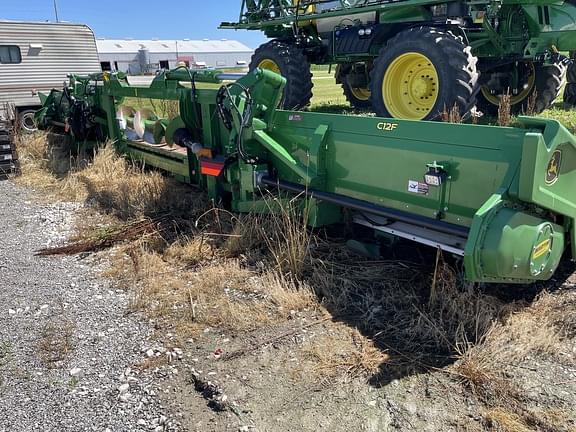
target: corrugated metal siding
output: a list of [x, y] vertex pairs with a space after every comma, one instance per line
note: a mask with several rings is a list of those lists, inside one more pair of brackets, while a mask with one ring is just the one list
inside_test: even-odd
[[204, 63], [209, 67], [221, 67], [226, 68], [239, 66], [239, 62], [248, 64], [253, 54], [253, 50], [237, 41], [229, 40], [122, 40], [100, 39], [96, 41], [101, 62], [110, 62], [113, 70], [115, 69], [115, 62], [117, 62], [118, 70], [134, 74], [142, 73], [138, 58], [138, 51], [142, 49], [148, 50], [149, 61], [148, 72], [152, 72], [159, 67], [159, 61], [168, 61], [171, 68], [176, 67], [178, 61], [188, 60], [192, 66], [196, 63]]
[[146, 49], [153, 53], [194, 52], [192, 53], [241, 52], [248, 52], [252, 51], [250, 48], [238, 41], [225, 39], [223, 40], [186, 40], [182, 39], [176, 40], [136, 40], [114, 39], [98, 39], [96, 43], [100, 54], [128, 53], [136, 53], [141, 49]]
[[[0, 21], [0, 45], [16, 45], [20, 47], [23, 62], [19, 64], [0, 64], [0, 107], [6, 102], [16, 103], [16, 106], [40, 105], [39, 97], [31, 95], [32, 90], [47, 91], [55, 87], [61, 87], [69, 73], [86, 74], [100, 71], [100, 65], [94, 36], [92, 30], [85, 25], [61, 23], [41, 23]], [[34, 50], [30, 48], [30, 44], [42, 44], [42, 50]]]

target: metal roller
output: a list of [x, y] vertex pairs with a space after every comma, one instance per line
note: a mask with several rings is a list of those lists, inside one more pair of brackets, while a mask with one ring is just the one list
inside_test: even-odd
[[150, 109], [145, 108], [139, 110], [135, 113], [134, 120], [134, 129], [138, 137], [138, 138], [142, 139], [147, 142], [158, 144], [155, 140], [155, 136], [154, 131], [156, 124], [159, 119], [157, 115]]
[[165, 139], [167, 144], [171, 146], [174, 144], [174, 135], [177, 130], [181, 128], [186, 128], [186, 126], [180, 115], [170, 121], [167, 126], [165, 132]]
[[136, 111], [133, 107], [129, 106], [122, 106], [117, 110], [116, 117], [119, 126], [121, 130], [125, 132], [126, 138], [132, 140], [138, 139], [137, 134], [134, 129], [134, 118]]

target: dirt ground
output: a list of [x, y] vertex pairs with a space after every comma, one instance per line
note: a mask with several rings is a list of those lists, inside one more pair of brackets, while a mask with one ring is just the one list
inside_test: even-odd
[[[43, 164], [44, 144], [40, 138], [32, 149], [23, 148], [23, 175], [19, 182], [43, 192], [37, 199], [68, 200], [84, 204], [77, 212], [76, 233], [69, 238], [67, 253], [96, 254], [98, 262], [108, 263], [101, 276], [130, 297], [125, 313], [142, 316], [154, 330], [156, 354], [131, 366], [137, 370], [149, 369], [162, 378], [154, 387], [172, 422], [189, 431], [576, 431], [576, 266], [568, 260], [549, 283], [532, 286], [478, 286], [462, 283], [457, 262], [444, 261], [432, 250], [401, 244], [380, 260], [357, 257], [348, 251], [339, 233], [309, 233], [288, 212], [273, 218], [238, 217], [207, 205], [198, 194], [155, 172], [145, 172], [103, 149], [91, 163], [64, 176], [54, 177]], [[127, 424], [125, 430], [137, 430], [137, 425]]]
[[[515, 292], [499, 293], [505, 308], [510, 308], [497, 325], [463, 353], [450, 356], [438, 351], [437, 366], [426, 363], [433, 360], [435, 354], [427, 352], [422, 362], [395, 349], [395, 339], [384, 334], [370, 335], [378, 353], [371, 353], [369, 361], [382, 360], [371, 375], [357, 365], [367, 357], [364, 336], [358, 330], [357, 321], [337, 319], [323, 307], [313, 311], [297, 312], [284, 322], [240, 333], [209, 327], [185, 343], [185, 353], [177, 375], [171, 374], [159, 393], [164, 404], [180, 418], [187, 431], [315, 431], [319, 430], [340, 431], [576, 431], [576, 314], [576, 276], [573, 264], [568, 264], [555, 281], [540, 287], [497, 287]], [[556, 327], [550, 331], [550, 318]]]
[[[217, 330], [207, 332], [199, 341], [190, 342], [186, 350], [186, 359], [191, 362], [166, 384], [171, 393], [162, 393], [164, 403], [174, 411], [183, 413], [183, 423], [189, 431], [234, 431], [245, 425], [256, 431], [470, 431], [493, 430], [516, 431], [533, 430], [576, 431], [576, 345], [573, 339], [566, 341], [563, 351], [555, 355], [536, 353], [528, 355], [520, 361], [505, 365], [506, 385], [518, 392], [524, 405], [548, 420], [541, 424], [527, 424], [520, 420], [521, 412], [509, 407], [500, 411], [485, 404], [482, 397], [469, 388], [459, 376], [454, 362], [439, 369], [425, 369], [383, 382], [370, 376], [350, 379], [322, 374], [312, 359], [302, 353], [302, 345], [315, 344], [320, 351], [332, 337], [349, 339], [354, 330], [346, 324], [329, 321], [298, 331], [304, 325], [317, 320], [319, 316], [307, 316], [283, 326], [263, 329], [251, 334], [229, 340]], [[218, 411], [196, 388], [191, 375], [195, 373], [216, 384], [235, 406], [235, 410]], [[576, 303], [576, 292], [568, 287], [552, 294], [562, 298], [573, 308]], [[249, 351], [230, 360], [216, 358], [214, 351], [220, 348], [226, 353], [245, 349]], [[280, 341], [261, 346], [260, 342], [285, 333], [295, 331]], [[393, 365], [382, 364], [383, 369], [394, 369]]]

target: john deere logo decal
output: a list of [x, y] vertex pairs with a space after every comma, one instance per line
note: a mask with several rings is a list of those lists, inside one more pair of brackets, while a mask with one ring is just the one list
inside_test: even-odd
[[550, 185], [554, 184], [557, 180], [559, 176], [562, 156], [561, 150], [555, 150], [547, 166], [546, 175], [546, 185]]

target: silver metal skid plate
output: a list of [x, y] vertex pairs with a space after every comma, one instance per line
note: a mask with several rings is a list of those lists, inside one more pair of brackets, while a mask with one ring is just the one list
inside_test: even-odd
[[430, 246], [456, 255], [463, 256], [466, 242], [466, 238], [437, 232], [433, 230], [402, 222], [392, 221], [383, 217], [371, 214], [359, 214], [355, 215], [353, 219], [355, 223], [383, 232]]

